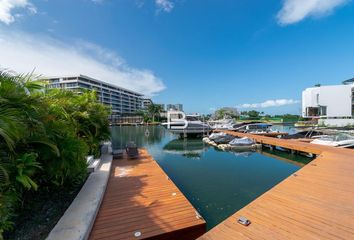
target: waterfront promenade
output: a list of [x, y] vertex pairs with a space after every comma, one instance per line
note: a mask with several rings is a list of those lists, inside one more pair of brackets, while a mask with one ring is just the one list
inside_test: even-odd
[[111, 173], [105, 194], [97, 216], [92, 229], [89, 239], [186, 239], [195, 239], [205, 233], [206, 229], [205, 221], [197, 217], [196, 211], [182, 193], [169, 178], [145, 149], [139, 149], [139, 157], [136, 159], [128, 159], [126, 155], [121, 159], [112, 161]]
[[[247, 239], [354, 239], [354, 150], [322, 146], [295, 140], [280, 139], [229, 131], [223, 131], [229, 134], [239, 137], [247, 136], [260, 143], [287, 148], [291, 150], [306, 152], [319, 155], [316, 159], [302, 168], [218, 225], [198, 239], [200, 240]], [[241, 225], [236, 221], [242, 216], [246, 218], [252, 223], [247, 226]]]

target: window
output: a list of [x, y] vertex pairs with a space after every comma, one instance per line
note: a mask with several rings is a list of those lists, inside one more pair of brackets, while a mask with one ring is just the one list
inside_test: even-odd
[[66, 83], [66, 87], [77, 87], [78, 85], [78, 83]]
[[318, 106], [319, 104], [319, 94], [316, 94], [316, 102]]
[[327, 106], [320, 106], [319, 110], [320, 114], [320, 116], [326, 116], [327, 114]]
[[310, 117], [319, 116], [319, 108], [317, 107], [307, 107], [306, 110], [306, 116]]

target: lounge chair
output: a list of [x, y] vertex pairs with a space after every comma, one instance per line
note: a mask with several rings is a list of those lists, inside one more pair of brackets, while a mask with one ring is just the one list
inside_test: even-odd
[[138, 157], [139, 154], [138, 149], [135, 143], [132, 142], [126, 145], [126, 151], [129, 158], [134, 158]]

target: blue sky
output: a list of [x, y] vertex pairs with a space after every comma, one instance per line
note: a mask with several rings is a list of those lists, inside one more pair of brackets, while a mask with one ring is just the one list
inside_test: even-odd
[[271, 114], [282, 113], [300, 113], [301, 90], [316, 84], [336, 84], [354, 76], [354, 3], [349, 0], [240, 0], [236, 1], [224, 0], [94, 0], [0, 0], [0, 67], [26, 73], [35, 69], [36, 74], [55, 75], [81, 73], [123, 86], [153, 96], [153, 100], [158, 103], [183, 103], [187, 112], [207, 113], [224, 106], [237, 107], [241, 110], [257, 109]]

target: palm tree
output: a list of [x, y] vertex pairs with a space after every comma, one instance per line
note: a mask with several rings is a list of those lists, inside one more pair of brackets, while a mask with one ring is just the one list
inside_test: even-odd
[[152, 103], [152, 104], [148, 106], [148, 111], [149, 113], [152, 117], [152, 121], [155, 122], [155, 117], [158, 116], [159, 116], [159, 115], [162, 110], [162, 109], [161, 105], [155, 104]]

